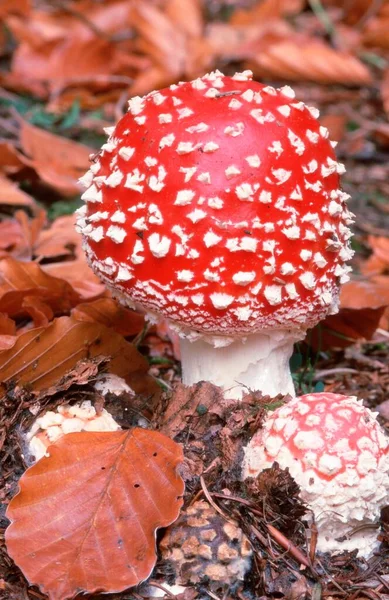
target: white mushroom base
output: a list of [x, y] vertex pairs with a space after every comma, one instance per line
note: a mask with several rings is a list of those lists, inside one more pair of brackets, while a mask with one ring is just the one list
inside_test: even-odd
[[180, 343], [183, 377], [183, 384], [190, 385], [205, 380], [221, 387], [225, 392], [225, 398], [241, 399], [244, 393], [251, 391], [260, 391], [265, 395], [273, 397], [279, 394], [289, 394], [295, 397], [295, 392], [289, 366], [289, 361], [293, 351], [293, 344], [303, 338], [306, 333], [301, 331], [273, 330], [253, 334], [243, 338], [239, 338], [224, 346], [218, 344], [223, 338], [210, 337], [205, 336], [193, 341], [181, 338]]

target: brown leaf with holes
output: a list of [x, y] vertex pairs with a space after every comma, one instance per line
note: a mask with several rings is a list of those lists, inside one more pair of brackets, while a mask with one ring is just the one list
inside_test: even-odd
[[348, 53], [333, 49], [327, 44], [320, 40], [297, 34], [286, 39], [270, 39], [267, 44], [266, 39], [262, 39], [258, 49], [250, 62], [257, 77], [284, 79], [292, 81], [311, 81], [323, 84], [364, 85], [371, 83], [372, 77], [367, 67], [356, 57]]
[[135, 336], [141, 331], [144, 325], [144, 318], [141, 314], [122, 306], [116, 301], [111, 298], [102, 298], [95, 301], [77, 305], [72, 311], [72, 316], [79, 321], [96, 322], [112, 328], [118, 333], [124, 336]]
[[78, 195], [83, 187], [78, 182], [79, 177], [83, 175], [89, 167], [89, 155], [94, 151], [84, 145], [46, 131], [21, 120], [20, 137], [20, 143], [24, 154], [22, 159], [25, 164], [33, 168], [38, 174], [42, 181], [65, 196]]
[[29, 389], [38, 392], [53, 385], [81, 359], [105, 356], [110, 358], [108, 371], [124, 378], [135, 392], [150, 395], [158, 393], [159, 387], [148, 374], [148, 363], [135, 347], [114, 331], [99, 323], [78, 321], [71, 317], [60, 317], [47, 326], [27, 331], [14, 340], [14, 344], [9, 350], [0, 352], [0, 395], [4, 394], [8, 386], [12, 384], [28, 385]]
[[12, 521], [5, 535], [8, 552], [32, 585], [36, 585], [53, 600], [66, 600], [79, 594], [98, 592], [120, 592], [141, 582], [149, 577], [157, 559], [155, 539], [157, 529], [168, 526], [177, 519], [183, 502], [184, 484], [176, 469], [183, 460], [183, 453], [180, 446], [159, 432], [136, 428], [128, 431], [97, 433], [85, 432], [66, 435], [48, 449], [49, 455], [27, 470], [20, 480], [18, 493], [9, 504], [6, 516]]
[[38, 264], [31, 262], [20, 262], [10, 257], [0, 260], [0, 311], [15, 319], [24, 318], [28, 315], [34, 322], [35, 326], [46, 325], [53, 316], [66, 313], [79, 302], [80, 297], [66, 281], [53, 277], [45, 273]]

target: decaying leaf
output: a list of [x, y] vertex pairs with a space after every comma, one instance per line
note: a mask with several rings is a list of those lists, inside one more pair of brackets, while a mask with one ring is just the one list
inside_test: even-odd
[[321, 323], [308, 333], [307, 341], [314, 349], [323, 350], [331, 348], [345, 348], [360, 340], [370, 340], [379, 326], [380, 321], [389, 305], [389, 285], [380, 285], [368, 280], [366, 281], [351, 281], [343, 286], [341, 292], [341, 307], [339, 313], [328, 317]]
[[63, 314], [67, 312], [80, 301], [80, 297], [66, 281], [53, 277], [45, 273], [38, 264], [31, 262], [21, 262], [10, 257], [0, 260], [0, 311], [15, 319], [29, 315], [37, 326], [45, 323], [40, 322], [42, 318], [36, 319], [36, 309], [47, 315], [47, 321], [52, 319], [54, 315]]
[[82, 358], [102, 356], [110, 357], [109, 371], [124, 378], [136, 392], [151, 395], [157, 392], [158, 388], [153, 379], [147, 375], [148, 365], [146, 360], [133, 345], [112, 330], [99, 323], [78, 321], [72, 317], [60, 317], [47, 326], [27, 331], [15, 339], [12, 347], [0, 353], [0, 395], [5, 394], [8, 385], [17, 384], [27, 386], [32, 390], [37, 392], [52, 386]]
[[144, 318], [141, 314], [122, 306], [116, 301], [111, 298], [102, 298], [93, 302], [80, 304], [71, 311], [74, 318], [80, 321], [96, 322], [112, 328], [118, 333], [124, 336], [133, 336], [138, 334], [142, 329], [144, 325]]
[[275, 40], [266, 45], [264, 39], [256, 54], [250, 62], [256, 75], [260, 77], [286, 79], [293, 81], [312, 81], [324, 84], [339, 83], [345, 85], [368, 85], [372, 79], [368, 68], [357, 58], [351, 54], [335, 50], [320, 40], [300, 35], [296, 35], [291, 38]]
[[33, 198], [26, 193], [21, 190], [17, 185], [7, 178], [0, 175], [0, 205], [11, 207], [27, 207], [31, 209], [36, 209], [36, 204]]
[[8, 552], [22, 570], [29, 582], [36, 585], [53, 600], [65, 600], [80, 593], [105, 592], [120, 592], [146, 579], [150, 574], [156, 561], [155, 531], [172, 523], [177, 519], [183, 500], [184, 484], [176, 469], [183, 459], [182, 447], [160, 433], [137, 428], [129, 431], [99, 433], [85, 432], [66, 435], [49, 448], [49, 455], [27, 470], [20, 480], [20, 491], [8, 507], [7, 516], [12, 522], [6, 534]]
[[89, 166], [89, 156], [94, 150], [81, 144], [38, 128], [25, 121], [21, 121], [20, 142], [24, 153], [23, 160], [28, 166], [34, 168], [44, 182], [66, 196], [79, 194], [82, 188], [78, 182], [79, 177], [83, 175]]

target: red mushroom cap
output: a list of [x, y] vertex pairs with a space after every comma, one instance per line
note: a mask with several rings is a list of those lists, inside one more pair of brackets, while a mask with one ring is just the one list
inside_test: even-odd
[[261, 470], [270, 467], [276, 460], [282, 466], [292, 466], [285, 463], [291, 461], [301, 470], [313, 472], [321, 479], [329, 481], [340, 475], [354, 470], [359, 479], [377, 469], [383, 457], [389, 454], [388, 438], [384, 434], [373, 413], [355, 398], [331, 393], [316, 393], [304, 395], [289, 402], [270, 414], [263, 429], [259, 430], [250, 443], [252, 449], [256, 447], [260, 449], [260, 465], [256, 463], [250, 466], [249, 453], [246, 453], [247, 461], [246, 476], [255, 475]]
[[360, 525], [370, 525], [378, 520], [381, 508], [387, 504], [389, 489], [389, 440], [376, 419], [376, 415], [355, 398], [331, 393], [317, 393], [297, 397], [268, 415], [262, 428], [255, 435], [245, 450], [243, 477], [254, 477], [277, 462], [281, 468], [288, 468], [292, 476], [300, 487], [300, 496], [309, 506], [314, 516], [319, 535], [317, 548], [321, 551], [357, 550], [362, 556], [370, 556], [377, 543], [377, 530]]
[[343, 264], [353, 255], [348, 247], [350, 215], [345, 205], [346, 195], [339, 188], [339, 175], [344, 169], [337, 161], [326, 129], [317, 122], [317, 110], [295, 100], [291, 87], [276, 89], [252, 81], [250, 71], [228, 77], [218, 72], [131, 100], [129, 111], [110, 132], [110, 137], [82, 182], [89, 186], [83, 197], [87, 205], [79, 211], [78, 226], [84, 237], [84, 247], [92, 269], [125, 301], [138, 303], [149, 310], [163, 315], [179, 325], [210, 334], [242, 334], [273, 328], [305, 328], [313, 325], [333, 309], [337, 301], [339, 284], [347, 279], [348, 268]]

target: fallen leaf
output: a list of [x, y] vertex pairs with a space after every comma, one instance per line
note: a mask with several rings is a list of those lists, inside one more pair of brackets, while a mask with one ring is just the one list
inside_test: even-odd
[[345, 348], [353, 344], [358, 340], [368, 340], [372, 338], [382, 319], [389, 304], [389, 276], [386, 282], [375, 282], [370, 280], [362, 281], [350, 281], [341, 288], [341, 301], [339, 313], [328, 317], [316, 327], [308, 332], [306, 342], [316, 350], [322, 350], [334, 348]]
[[16, 334], [16, 326], [14, 321], [5, 314], [4, 313], [0, 313], [0, 336], [6, 335], [9, 336], [15, 336]]
[[254, 23], [262, 24], [266, 20], [279, 19], [284, 16], [296, 14], [300, 12], [305, 7], [305, 0], [265, 0], [260, 3], [255, 3], [251, 9], [243, 9], [235, 11], [230, 21], [233, 25], [250, 25]]
[[111, 298], [102, 298], [93, 302], [80, 304], [72, 310], [72, 316], [79, 321], [96, 322], [112, 328], [118, 333], [124, 336], [133, 336], [138, 334], [142, 329], [144, 325], [144, 318], [141, 314], [122, 306], [116, 301]]
[[378, 17], [371, 19], [369, 19], [364, 30], [363, 35], [363, 41], [364, 45], [382, 48], [389, 49], [389, 38], [388, 34], [389, 28], [389, 15], [386, 16]]
[[0, 311], [15, 319], [30, 316], [33, 320], [36, 326], [45, 324], [55, 315], [60, 315], [66, 313], [79, 302], [80, 298], [71, 286], [65, 281], [51, 276], [44, 272], [38, 264], [31, 262], [21, 262], [10, 257], [0, 260]]
[[267, 44], [265, 39], [261, 41], [261, 45], [252, 60], [253, 69], [258, 77], [285, 79], [292, 81], [311, 81], [324, 84], [365, 85], [371, 83], [372, 77], [367, 67], [356, 57], [348, 53], [335, 50], [320, 40], [300, 35], [294, 35], [294, 37], [272, 41]]
[[30, 0], [2, 0], [0, 7], [0, 17], [2, 19], [11, 14], [15, 14], [28, 15], [31, 9], [31, 5]]
[[15, 173], [19, 171], [24, 167], [24, 163], [20, 158], [18, 152], [13, 144], [9, 142], [4, 141], [0, 143], [0, 170], [6, 173], [10, 174]]
[[183, 454], [180, 446], [159, 432], [137, 428], [127, 431], [97, 433], [87, 432], [68, 434], [48, 449], [50, 456], [43, 458], [25, 472], [20, 481], [20, 491], [9, 504], [6, 516], [12, 521], [6, 533], [7, 551], [30, 582], [36, 585], [53, 600], [66, 600], [78, 594], [98, 592], [120, 592], [148, 578], [156, 562], [155, 532], [158, 528], [167, 526], [177, 519], [183, 502], [184, 484], [176, 469], [183, 460]]
[[65, 261], [42, 265], [43, 270], [50, 275], [64, 280], [68, 282], [83, 301], [93, 301], [108, 293], [104, 285], [88, 266], [84, 257], [78, 259], [73, 261]]
[[389, 117], [389, 67], [384, 73], [381, 83], [381, 94], [384, 107], [385, 111]]
[[343, 139], [346, 132], [347, 116], [342, 114], [328, 114], [320, 117], [320, 121], [321, 125], [327, 128], [329, 132], [329, 136], [331, 140], [339, 142]]
[[110, 358], [109, 371], [124, 378], [129, 385], [138, 393], [149, 395], [157, 393], [159, 388], [152, 378], [147, 375], [148, 363], [135, 347], [114, 331], [96, 322], [80, 322], [71, 317], [60, 317], [47, 326], [30, 330], [15, 338], [12, 348], [0, 353], [0, 394], [5, 394], [7, 386], [11, 384], [28, 385], [29, 389], [38, 392], [52, 386], [81, 359], [105, 356]]
[[0, 175], [0, 204], [4, 206], [11, 207], [28, 207], [34, 209], [36, 208], [36, 203], [34, 199], [26, 193], [21, 190], [17, 185], [7, 178]]
[[383, 273], [389, 269], [389, 239], [382, 236], [372, 236], [368, 236], [368, 244], [374, 253], [361, 265], [361, 272], [365, 275], [371, 276]]
[[81, 144], [38, 128], [21, 119], [20, 142], [25, 155], [22, 159], [27, 165], [35, 169], [41, 179], [47, 184], [66, 196], [80, 194], [81, 186], [78, 182], [79, 177], [83, 175], [89, 167], [89, 156], [93, 150]]
[[84, 256], [81, 246], [82, 244], [82, 238], [80, 234], [75, 231], [75, 215], [67, 215], [58, 218], [47, 228], [40, 231], [39, 237], [34, 246], [34, 254], [41, 259], [57, 260], [64, 257], [77, 257]]

